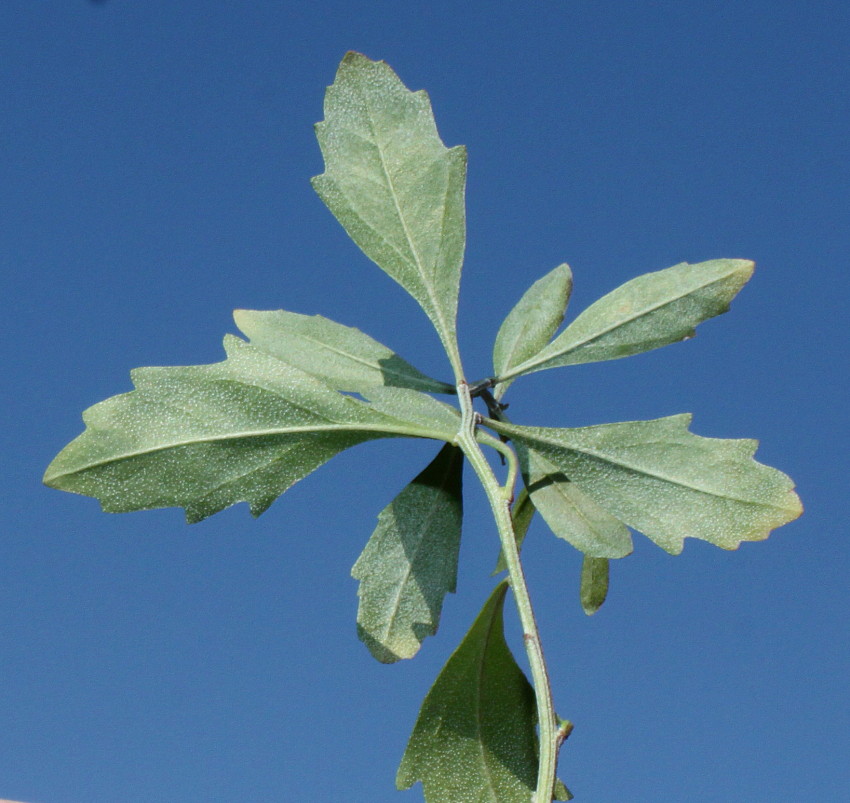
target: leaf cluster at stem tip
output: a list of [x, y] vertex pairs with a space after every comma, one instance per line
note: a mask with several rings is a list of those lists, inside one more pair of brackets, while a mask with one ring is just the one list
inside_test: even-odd
[[[720, 258], [646, 273], [609, 292], [563, 326], [573, 286], [573, 271], [564, 263], [535, 280], [502, 322], [494, 343], [490, 377], [468, 385], [457, 343], [458, 293], [466, 239], [465, 212], [466, 149], [442, 144], [426, 92], [410, 92], [385, 63], [348, 52], [325, 96], [323, 120], [315, 126], [325, 169], [312, 183], [319, 196], [362, 251], [420, 304], [445, 348], [453, 380], [432, 379], [391, 349], [359, 330], [325, 318], [286, 311], [235, 311], [234, 320], [243, 337], [225, 337], [225, 360], [211, 365], [144, 368], [132, 372], [134, 390], [98, 403], [84, 413], [85, 431], [58, 454], [43, 477], [48, 486], [97, 498], [105, 512], [124, 512], [179, 505], [193, 523], [242, 501], [258, 516], [288, 489], [341, 451], [372, 439], [412, 437], [438, 441], [433, 459], [385, 506], [351, 574], [359, 583], [358, 634], [375, 658], [386, 664], [413, 657], [438, 628], [445, 595], [456, 590], [463, 509], [463, 463], [471, 464], [490, 501], [501, 549], [494, 574], [507, 570], [426, 697], [396, 777], [400, 789], [421, 781], [427, 803], [541, 803], [572, 796], [555, 775], [559, 748], [573, 726], [556, 716], [540, 640], [519, 556], [534, 515], [583, 555], [578, 597], [586, 614], [594, 614], [607, 598], [611, 561], [632, 552], [632, 532], [640, 532], [672, 555], [681, 552], [685, 537], [701, 539], [728, 550], [764, 537], [803, 512], [789, 477], [754, 460], [756, 441], [706, 438], [690, 432], [691, 415], [568, 428], [528, 426], [510, 421], [503, 398], [515, 381], [533, 372], [631, 356], [691, 338], [699, 324], [724, 312], [753, 273], [752, 261]], [[533, 686], [515, 660], [504, 637], [502, 610], [509, 586], [517, 604]], [[508, 480], [501, 484], [481, 451], [494, 447], [508, 464]]]

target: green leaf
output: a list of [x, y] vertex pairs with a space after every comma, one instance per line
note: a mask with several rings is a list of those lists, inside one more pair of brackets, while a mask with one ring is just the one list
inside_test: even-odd
[[[373, 387], [362, 391], [361, 395], [369, 401], [371, 409], [384, 414], [389, 417], [403, 421], [415, 422], [420, 426], [426, 427], [446, 435], [450, 432], [457, 433], [460, 427], [460, 414], [457, 408], [422, 393], [408, 389], [391, 387]], [[440, 436], [442, 440], [450, 441], [454, 438]]]
[[515, 445], [525, 482], [534, 505], [555, 535], [567, 541], [586, 555], [609, 558], [619, 558], [630, 554], [633, 548], [631, 536], [627, 527], [584, 493], [557, 466], [538, 451], [518, 441]]
[[607, 596], [609, 584], [609, 560], [605, 558], [599, 558], [585, 555], [583, 560], [580, 585], [580, 599], [583, 610], [589, 616], [595, 613], [603, 604]]
[[615, 359], [650, 350], [691, 337], [695, 334], [695, 326], [703, 321], [727, 311], [731, 301], [752, 275], [754, 263], [744, 260], [721, 259], [694, 264], [683, 263], [664, 270], [646, 274], [629, 281], [594, 303], [578, 316], [573, 323], [542, 351], [506, 373], [505, 377], [513, 377], [545, 369], [575, 364]]
[[378, 661], [388, 663], [415, 656], [426, 636], [436, 634], [445, 593], [455, 592], [462, 519], [462, 483], [463, 451], [447, 443], [431, 463], [379, 514], [377, 526], [352, 570], [352, 576], [359, 581], [358, 635]]
[[512, 656], [503, 636], [503, 605], [508, 585], [504, 580], [495, 589], [462, 642], [449, 659], [425, 699], [395, 780], [399, 789], [407, 789], [418, 781], [423, 782], [426, 803], [479, 803], [484, 800], [505, 803], [527, 803], [536, 784], [537, 767], [536, 712], [533, 690]]
[[462, 147], [447, 149], [439, 138], [427, 93], [409, 91], [386, 63], [372, 61], [359, 53], [349, 53], [342, 59], [334, 83], [327, 90], [324, 107], [325, 119], [315, 127], [325, 163], [325, 172], [313, 179], [313, 187], [359, 247], [417, 300], [434, 324], [451, 358], [457, 359], [456, 330], [457, 301], [465, 241], [465, 200], [466, 150]]
[[[240, 501], [248, 502], [252, 514], [259, 515], [282, 493], [340, 451], [370, 439], [401, 436], [428, 437], [451, 441], [458, 430], [447, 415], [440, 425], [435, 417], [423, 422], [405, 420], [358, 399], [338, 393], [310, 375], [259, 350], [237, 338], [225, 337], [226, 360], [212, 365], [137, 369], [132, 374], [136, 390], [99, 403], [83, 413], [87, 430], [64, 449], [48, 467], [44, 480], [49, 486], [98, 498], [107, 513], [175, 506], [184, 507], [189, 522], [196, 522]], [[419, 396], [415, 391], [396, 391]]]
[[766, 539], [771, 530], [797, 518], [803, 510], [789, 477], [752, 459], [758, 444], [753, 440], [734, 440], [703, 438], [687, 431], [692, 416], [684, 414], [653, 420], [609, 424], [571, 429], [525, 427], [487, 419], [486, 423], [496, 431], [542, 454], [594, 501], [629, 526], [643, 533], [671, 554], [681, 553], [684, 537], [699, 538], [726, 549], [736, 549], [741, 542]]
[[[513, 505], [511, 513], [513, 531], [518, 548], [521, 548], [535, 512], [535, 507], [526, 489], [522, 487]], [[503, 551], [500, 551], [496, 566], [492, 573], [494, 575], [507, 570], [507, 566]]]
[[[496, 337], [493, 353], [494, 376], [499, 376], [532, 357], [547, 345], [562, 323], [572, 290], [573, 280], [572, 273], [568, 265], [562, 264], [531, 285], [503, 322]], [[497, 400], [503, 396], [511, 383], [507, 381], [496, 387], [494, 394]]]
[[408, 388], [420, 391], [454, 394], [454, 386], [429, 378], [388, 348], [356, 328], [345, 326], [319, 315], [309, 316], [282, 310], [272, 311], [235, 310], [234, 317], [237, 325], [255, 347], [321, 379], [337, 390], [360, 392], [368, 388], [381, 385]]

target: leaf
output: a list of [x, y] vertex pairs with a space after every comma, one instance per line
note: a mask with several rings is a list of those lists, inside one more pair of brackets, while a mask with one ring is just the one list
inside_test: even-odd
[[691, 337], [695, 334], [695, 325], [727, 311], [731, 301], [752, 275], [754, 263], [744, 260], [721, 259], [694, 264], [683, 263], [667, 269], [640, 276], [622, 285], [587, 308], [548, 347], [503, 375], [511, 378], [545, 369], [575, 364], [616, 359], [647, 351]]
[[[493, 353], [494, 375], [499, 376], [532, 357], [547, 345], [562, 323], [572, 290], [573, 280], [569, 265], [562, 264], [531, 285], [503, 322], [496, 337]], [[497, 386], [494, 394], [497, 400], [503, 396], [511, 383], [507, 381]]]
[[603, 604], [607, 596], [609, 584], [609, 560], [605, 558], [599, 558], [585, 555], [583, 560], [580, 585], [580, 599], [583, 610], [589, 616], [595, 613]]
[[536, 712], [533, 690], [512, 656], [503, 636], [503, 605], [508, 585], [505, 580], [496, 587], [464, 639], [449, 659], [425, 699], [397, 774], [397, 787], [405, 790], [418, 781], [422, 782], [427, 803], [479, 803], [484, 800], [505, 803], [527, 803], [536, 784], [537, 767]]
[[[390, 387], [373, 387], [362, 391], [361, 395], [369, 401], [371, 409], [398, 420], [415, 422], [419, 425], [447, 434], [451, 432], [456, 434], [461, 424], [459, 409], [423, 393], [409, 389]], [[445, 436], [444, 440], [454, 440]]]
[[225, 337], [226, 360], [215, 364], [190, 367], [142, 368], [131, 373], [137, 390], [105, 400], [83, 413], [87, 430], [67, 446], [49, 466], [43, 480], [49, 486], [98, 498], [107, 513], [175, 506], [185, 507], [188, 522], [196, 522], [242, 500], [247, 501], [254, 516], [266, 510], [274, 499], [340, 451], [370, 439], [408, 435], [452, 441], [458, 426], [438, 426], [433, 418], [425, 422], [407, 421], [382, 411], [365, 402], [336, 392], [310, 375], [259, 350], [237, 338]]
[[358, 635], [378, 661], [388, 663], [415, 656], [425, 637], [436, 633], [445, 594], [455, 591], [462, 518], [462, 483], [463, 451], [447, 443], [431, 463], [379, 514], [377, 526], [352, 570], [352, 576], [359, 581]]
[[235, 310], [234, 316], [237, 326], [250, 340], [253, 346], [273, 356], [321, 379], [337, 390], [360, 392], [367, 388], [382, 385], [414, 389], [419, 391], [454, 394], [454, 386], [429, 378], [388, 348], [356, 328], [345, 326], [319, 315], [309, 316], [282, 310], [272, 311]]
[[386, 63], [372, 61], [359, 53], [349, 53], [342, 59], [334, 83], [327, 90], [324, 107], [325, 119], [315, 127], [325, 163], [325, 172], [313, 179], [314, 189], [364, 253], [403, 287], [417, 300], [434, 324], [451, 357], [456, 355], [456, 311], [465, 240], [465, 200], [466, 150], [462, 147], [447, 149], [440, 140], [426, 92], [410, 92]]
[[[522, 488], [513, 505], [511, 513], [513, 531], [518, 549], [522, 546], [535, 511], [535, 507], [526, 489]], [[506, 570], [507, 566], [503, 551], [500, 551], [496, 566], [492, 573], [494, 575]]]
[[555, 535], [567, 541], [584, 554], [598, 557], [619, 558], [630, 554], [633, 548], [631, 536], [627, 527], [584, 493], [553, 463], [538, 451], [518, 440], [516, 448], [525, 483], [535, 507]]
[[781, 472], [752, 460], [758, 441], [703, 438], [687, 431], [692, 416], [684, 414], [647, 421], [637, 421], [569, 429], [525, 427], [487, 419], [486, 425], [543, 455], [593, 500], [630, 527], [643, 533], [671, 554], [681, 553], [684, 537], [699, 538], [726, 549], [736, 549], [741, 542], [766, 539], [771, 530], [797, 518], [803, 510], [789, 477]]

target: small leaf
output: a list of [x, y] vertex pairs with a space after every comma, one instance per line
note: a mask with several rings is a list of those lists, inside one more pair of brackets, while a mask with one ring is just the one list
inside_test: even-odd
[[315, 190], [364, 253], [403, 287], [417, 300], [434, 324], [451, 357], [456, 357], [456, 311], [465, 240], [465, 207], [466, 150], [462, 147], [447, 149], [439, 138], [428, 96], [424, 91], [409, 92], [389, 66], [356, 53], [348, 53], [341, 62], [334, 83], [327, 90], [324, 107], [325, 119], [315, 127], [325, 163], [325, 173], [312, 179]]
[[413, 389], [419, 391], [451, 394], [455, 392], [454, 386], [429, 378], [388, 348], [356, 328], [345, 326], [319, 315], [309, 316], [282, 310], [272, 311], [235, 310], [234, 317], [237, 325], [255, 347], [321, 379], [337, 390], [359, 392], [371, 387], [381, 385]]
[[619, 423], [571, 429], [524, 427], [488, 419], [486, 425], [543, 455], [586, 494], [627, 525], [645, 534], [669, 553], [680, 554], [685, 536], [699, 538], [726, 549], [736, 549], [741, 542], [766, 539], [771, 530], [797, 518], [803, 510], [789, 476], [753, 460], [757, 441], [704, 438], [687, 431], [692, 416], [684, 414], [654, 420]]
[[511, 377], [560, 366], [615, 359], [650, 350], [691, 337], [695, 334], [695, 325], [727, 311], [731, 301], [752, 275], [754, 264], [746, 260], [721, 259], [695, 264], [682, 263], [664, 270], [646, 274], [629, 281], [594, 303], [578, 316], [552, 343], [537, 354], [504, 375]]
[[[573, 279], [569, 265], [562, 264], [531, 285], [503, 322], [496, 337], [493, 353], [494, 375], [499, 376], [532, 357], [547, 345], [562, 323], [572, 290]], [[497, 400], [502, 397], [510, 384], [509, 380], [497, 386], [494, 393]]]
[[585, 555], [583, 560], [580, 585], [580, 599], [583, 610], [589, 616], [595, 613], [603, 604], [607, 596], [609, 584], [609, 560], [605, 558], [599, 558]]
[[[430, 417], [425, 421], [410, 421], [336, 391], [310, 375], [255, 348], [236, 337], [225, 337], [227, 360], [212, 365], [138, 369], [131, 374], [137, 389], [97, 404], [83, 414], [88, 429], [64, 449], [49, 466], [43, 480], [51, 487], [97, 497], [107, 513], [175, 506], [184, 507], [188, 521], [196, 522], [242, 500], [249, 503], [252, 514], [259, 515], [281, 494], [343, 449], [375, 438], [409, 436], [452, 441], [457, 431], [456, 416]], [[396, 391], [421, 396], [438, 405], [436, 400], [413, 391]]]
[[[522, 488], [513, 505], [511, 513], [512, 523], [515, 538], [518, 549], [520, 550], [535, 512], [535, 507], [526, 489]], [[492, 573], [494, 575], [507, 570], [507, 566], [503, 551], [500, 551], [496, 566]]]
[[360, 600], [357, 619], [359, 636], [377, 660], [387, 663], [415, 656], [425, 636], [436, 634], [445, 593], [455, 592], [462, 519], [462, 496], [461, 489], [463, 454], [457, 447], [446, 444], [431, 463], [379, 514], [377, 526], [352, 570], [352, 576], [361, 581], [358, 593]]
[[620, 558], [630, 554], [633, 548], [631, 536], [627, 527], [584, 493], [554, 464], [538, 451], [518, 440], [516, 448], [525, 483], [534, 505], [555, 535], [562, 538], [587, 555], [610, 558]]
[[533, 689], [512, 656], [503, 636], [503, 605], [508, 585], [504, 580], [495, 589], [464, 639], [449, 659], [426, 697], [397, 774], [397, 787], [405, 790], [418, 781], [422, 782], [427, 803], [479, 803], [484, 800], [505, 803], [527, 803], [536, 784], [537, 764], [536, 710]]

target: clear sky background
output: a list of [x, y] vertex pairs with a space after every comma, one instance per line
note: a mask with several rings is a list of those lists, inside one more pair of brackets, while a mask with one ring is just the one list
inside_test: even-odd
[[[703, 325], [695, 340], [621, 361], [544, 372], [516, 383], [508, 397], [515, 422], [567, 427], [693, 411], [698, 435], [759, 438], [759, 458], [796, 479], [807, 513], [764, 541], [729, 553], [693, 540], [674, 558], [637, 535], [635, 554], [613, 565], [610, 599], [590, 620], [577, 603], [579, 554], [536, 522], [524, 550], [560, 713], [577, 724], [562, 753], [561, 774], [581, 803], [846, 801], [850, 787], [848, 685], [847, 361], [850, 11], [846, 2], [442, 2], [222, 2], [218, 0], [3, 0], [0, 4], [0, 254], [3, 308], [2, 536], [0, 543], [0, 796], [36, 803], [417, 801], [422, 791], [394, 792], [394, 773], [425, 691], [489, 593], [498, 540], [482, 496], [469, 479], [458, 593], [447, 598], [440, 631], [413, 661], [379, 666], [355, 636], [356, 584], [348, 575], [382, 508], [429, 460], [434, 446], [420, 442], [371, 443], [345, 453], [287, 493], [256, 522], [243, 504], [189, 528], [178, 509], [120, 516], [101, 514], [97, 502], [41, 487], [42, 472], [55, 453], [80, 431], [83, 408], [128, 388], [133, 366], [217, 362], [234, 307], [318, 313], [365, 330], [434, 376], [451, 376], [429, 323], [414, 302], [354, 247], [308, 184], [323, 166], [312, 130], [339, 59], [351, 48], [388, 61], [411, 89], [428, 89], [445, 144], [469, 146], [468, 249], [460, 302], [461, 344], [469, 371], [486, 376], [493, 337], [502, 318], [531, 282], [564, 260], [576, 273], [572, 314], [631, 277], [687, 260], [753, 258], [759, 267], [729, 313]], [[509, 616], [509, 638], [524, 665], [516, 620]]]

